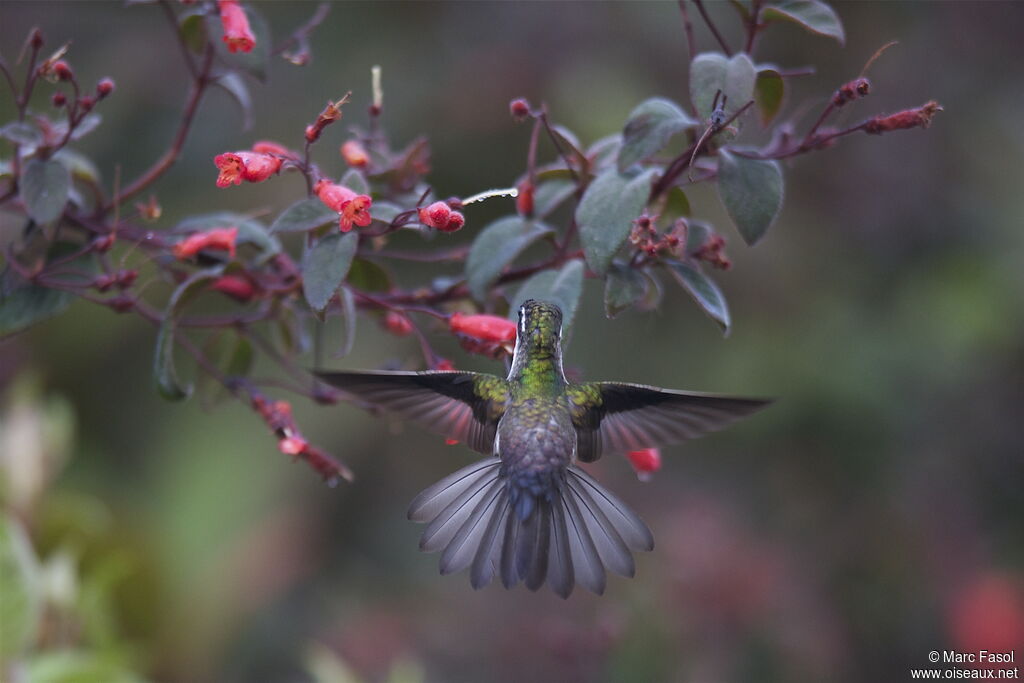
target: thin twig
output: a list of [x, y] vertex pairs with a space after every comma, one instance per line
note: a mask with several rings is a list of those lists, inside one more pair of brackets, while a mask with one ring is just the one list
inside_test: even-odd
[[703, 0], [693, 0], [693, 1], [707, 26], [719, 44], [726, 56], [731, 56], [732, 53], [722, 36], [715, 25], [711, 20], [706, 11], [703, 4]]
[[697, 47], [694, 39], [692, 22], [689, 17], [688, 10], [686, 4], [686, 0], [678, 0], [678, 5], [680, 9], [683, 23], [683, 29], [686, 37], [689, 60], [692, 62], [697, 53]]

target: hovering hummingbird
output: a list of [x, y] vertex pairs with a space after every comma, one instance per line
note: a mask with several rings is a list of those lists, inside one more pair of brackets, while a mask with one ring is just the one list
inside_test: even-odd
[[547, 582], [558, 595], [567, 599], [577, 583], [598, 595], [605, 591], [606, 569], [629, 578], [635, 573], [632, 551], [652, 551], [654, 543], [651, 531], [637, 514], [576, 465], [577, 461], [594, 462], [605, 452], [625, 452], [683, 441], [720, 428], [767, 405], [766, 400], [667, 390], [643, 385], [611, 382], [569, 383], [563, 373], [561, 347], [562, 312], [555, 304], [528, 299], [520, 309], [511, 370], [505, 379], [487, 374], [455, 371], [397, 372], [371, 371], [317, 372], [318, 378], [370, 403], [489, 456], [460, 470], [423, 491], [410, 505], [408, 518], [427, 525], [419, 545], [424, 552], [441, 551], [440, 570], [443, 575], [470, 568], [471, 585], [478, 590], [498, 576], [507, 589], [522, 581], [534, 592]]

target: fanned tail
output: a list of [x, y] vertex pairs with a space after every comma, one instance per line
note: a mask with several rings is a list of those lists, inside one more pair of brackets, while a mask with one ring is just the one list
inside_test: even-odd
[[537, 498], [528, 515], [521, 520], [512, 505], [508, 484], [497, 458], [488, 458], [457, 471], [422, 492], [410, 505], [408, 516], [413, 521], [428, 523], [420, 542], [422, 551], [441, 551], [440, 570], [443, 575], [469, 569], [471, 585], [479, 590], [498, 576], [507, 589], [521, 582], [536, 592], [546, 582], [560, 597], [567, 598], [577, 584], [598, 595], [604, 592], [607, 570], [629, 578], [636, 572], [632, 552], [653, 550], [653, 537], [648, 527], [634, 511], [576, 466], [567, 467], [563, 485], [552, 496]]

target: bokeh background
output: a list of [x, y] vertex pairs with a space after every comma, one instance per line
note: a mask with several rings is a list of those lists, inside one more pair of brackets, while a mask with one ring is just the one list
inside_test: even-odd
[[[778, 222], [756, 249], [746, 248], [728, 223], [711, 186], [690, 193], [695, 215], [715, 222], [729, 239], [734, 268], [718, 278], [731, 306], [735, 327], [727, 340], [670, 282], [660, 311], [605, 319], [598, 283], [588, 280], [567, 362], [587, 377], [778, 397], [773, 408], [721, 434], [664, 451], [665, 468], [648, 483], [638, 482], [624, 459], [608, 457], [593, 469], [647, 519], [657, 538], [656, 552], [639, 557], [635, 580], [612, 579], [601, 599], [579, 591], [566, 603], [546, 592], [471, 590], [465, 577], [438, 577], [435, 557], [416, 551], [420, 528], [404, 520], [406, 504], [420, 489], [476, 456], [465, 449], [342, 406], [294, 405], [309, 438], [342, 457], [356, 471], [357, 483], [329, 490], [306, 467], [292, 465], [249, 409], [234, 402], [167, 404], [156, 395], [150, 373], [154, 328], [85, 303], [0, 345], [2, 445], [9, 481], [30, 481], [41, 462], [57, 474], [31, 509], [31, 540], [56, 603], [36, 654], [51, 656], [37, 681], [75, 655], [106, 680], [189, 681], [821, 681], [907, 680], [931, 650], [1024, 649], [1024, 199], [1020, 159], [1024, 158], [1024, 7], [1013, 3], [837, 3], [848, 37], [845, 47], [786, 24], [767, 32], [756, 56], [788, 67], [816, 65], [817, 74], [790, 80], [785, 109], [806, 126], [836, 86], [858, 75], [867, 58], [887, 40], [900, 40], [871, 69], [873, 92], [845, 120], [938, 100], [945, 108], [929, 130], [846, 138], [834, 149], [786, 162], [787, 199]], [[529, 127], [512, 124], [506, 106], [515, 95], [547, 103], [553, 117], [588, 142], [618, 130], [634, 105], [652, 95], [687, 98], [687, 53], [676, 3], [388, 3], [338, 3], [313, 38], [314, 62], [304, 69], [273, 61], [267, 85], [253, 87], [254, 126], [243, 132], [235, 104], [221, 91], [204, 103], [182, 159], [157, 188], [166, 226], [197, 210], [282, 208], [303, 193], [297, 177], [218, 192], [212, 156], [266, 137], [294, 144], [326, 99], [355, 91], [345, 123], [364, 124], [371, 64], [383, 66], [386, 127], [398, 143], [426, 133], [433, 145], [433, 183], [443, 197], [511, 184], [524, 168]], [[132, 178], [162, 152], [174, 130], [187, 83], [174, 40], [158, 8], [109, 2], [3, 2], [0, 6], [0, 52], [13, 62], [29, 28], [38, 24], [52, 46], [72, 39], [70, 60], [85, 82], [113, 76], [119, 89], [101, 108], [106, 124], [79, 144], [107, 178]], [[346, 368], [417, 362], [417, 347], [364, 320]], [[278, 38], [306, 20], [314, 4], [260, 2]], [[464, 238], [510, 207], [496, 202], [468, 209]], [[461, 367], [501, 372], [500, 363], [469, 357], [440, 337], [438, 347]], [[726, 3], [710, 9], [735, 46], [739, 28]], [[326, 165], [344, 135], [334, 130], [318, 152]], [[715, 47], [694, 13], [700, 49]], [[5, 91], [0, 106], [6, 121], [13, 107]]]

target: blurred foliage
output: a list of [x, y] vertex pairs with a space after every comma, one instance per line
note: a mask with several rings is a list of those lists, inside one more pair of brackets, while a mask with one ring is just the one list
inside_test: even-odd
[[[757, 48], [779, 64], [814, 64], [818, 73], [791, 80], [781, 116], [812, 117], [824, 103], [811, 98], [853, 78], [878, 46], [895, 37], [902, 42], [873, 65], [871, 104], [861, 111], [888, 111], [935, 96], [947, 111], [927, 133], [842, 141], [836, 149], [786, 165], [788, 197], [772, 231], [751, 250], [731, 239], [735, 269], [718, 280], [730, 301], [734, 329], [726, 342], [689, 302], [653, 315], [631, 310], [607, 321], [601, 287], [586, 281], [567, 362], [586, 377], [779, 396], [779, 404], [744, 427], [665, 452], [665, 468], [648, 484], [634, 484], [626, 462], [600, 462], [599, 475], [647, 518], [659, 541], [656, 552], [638, 559], [638, 579], [612, 582], [604, 598], [469, 590], [462, 581], [438, 579], [433, 558], [414, 552], [419, 529], [403, 520], [406, 503], [421, 488], [467, 460], [467, 451], [344, 407], [295, 406], [311, 437], [343, 456], [356, 470], [357, 484], [332, 490], [276, 452], [244, 406], [164, 405], [150, 387], [151, 327], [81, 304], [0, 346], [4, 523], [0, 559], [0, 645], [4, 660], [19, 652], [18, 678], [31, 681], [84, 681], [609, 680], [893, 680], [926, 663], [926, 652], [976, 643], [1023, 650], [1024, 512], [1020, 434], [1024, 364], [1024, 197], [1019, 188], [1023, 8], [1009, 3], [839, 3], [846, 46], [780, 24]], [[546, 105], [587, 144], [620, 127], [636, 103], [656, 95], [686, 99], [686, 49], [675, 5], [667, 3], [339, 3], [312, 39], [314, 61], [305, 70], [271, 59], [266, 87], [252, 87], [255, 129], [267, 137], [296, 142], [299, 121], [348, 88], [365, 101], [371, 64], [384, 66], [387, 122], [397, 140], [426, 132], [433, 141], [433, 180], [442, 195], [511, 184], [521, 168], [527, 131], [508, 122], [507, 101], [521, 94]], [[72, 38], [77, 67], [90, 77], [113, 76], [120, 86], [103, 125], [81, 143], [104, 177], [133, 177], [164, 149], [176, 123], [186, 76], [170, 65], [175, 46], [156, 9], [118, 4], [3, 1], [0, 49], [12, 61], [28, 28], [39, 24], [56, 45]], [[273, 185], [218, 193], [207, 149], [241, 147], [250, 140], [227, 93], [200, 109], [200, 124], [159, 195], [166, 216], [288, 204], [293, 192]], [[346, 367], [372, 367], [417, 356], [416, 345], [364, 325]], [[693, 215], [724, 226], [729, 221], [710, 187], [687, 195]], [[297, 27], [311, 5], [260, 2], [272, 26]], [[467, 213], [469, 235], [511, 209], [485, 202]], [[471, 369], [501, 371], [495, 362], [462, 356], [453, 340], [439, 350]], [[404, 282], [460, 274], [413, 266], [397, 275]], [[726, 5], [708, 4], [721, 26], [733, 20]], [[701, 47], [713, 50], [712, 37], [695, 24]], [[341, 322], [325, 330], [340, 346]]]

